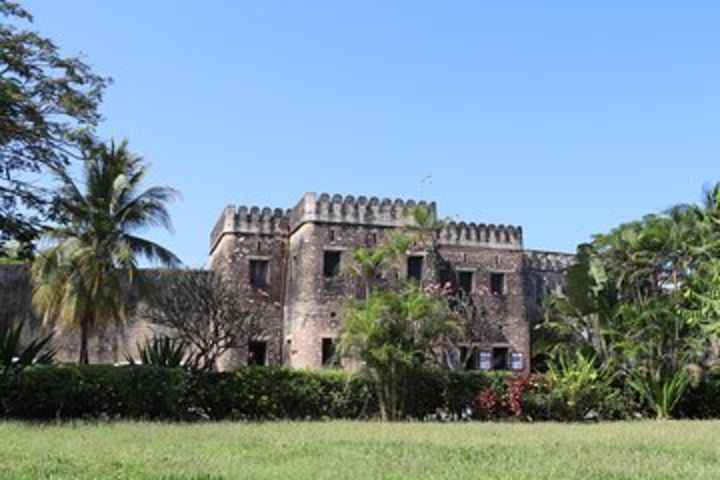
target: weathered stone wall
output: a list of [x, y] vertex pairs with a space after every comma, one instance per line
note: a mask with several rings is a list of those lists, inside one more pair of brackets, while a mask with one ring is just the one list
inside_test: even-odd
[[31, 307], [30, 272], [29, 267], [25, 265], [0, 265], [0, 323], [4, 325], [10, 322], [25, 322], [28, 327], [33, 328], [38, 328], [40, 323], [33, 313]]
[[[53, 332], [52, 348], [57, 350], [56, 360], [63, 362], [75, 362], [79, 355], [79, 332], [72, 329], [61, 329], [51, 322], [45, 325], [34, 313], [31, 304], [30, 269], [25, 265], [13, 265], [11, 266], [0, 266], [0, 323], [5, 325], [23, 322], [25, 326], [24, 335], [25, 340]], [[92, 363], [116, 363], [125, 362], [127, 354], [137, 356], [137, 344], [144, 342], [145, 338], [153, 334], [152, 326], [138, 318], [134, 304], [132, 301], [128, 322], [123, 325], [115, 321], [103, 328], [98, 328], [90, 338], [89, 347], [90, 359]]]
[[532, 250], [525, 250], [524, 255], [526, 274], [526, 299], [528, 322], [532, 325], [543, 320], [543, 302], [550, 293], [562, 293], [565, 286], [565, 277], [567, 269], [575, 262], [575, 256], [571, 254]]
[[[507, 347], [511, 353], [521, 353], [523, 358], [523, 372], [528, 372], [530, 353], [530, 335], [526, 309], [525, 271], [522, 250], [497, 249], [467, 245], [463, 246], [440, 246], [440, 254], [451, 266], [454, 272], [473, 272], [473, 291], [483, 292], [482, 298], [487, 317], [484, 325], [479, 326], [480, 337], [472, 339], [472, 343], [480, 352], [491, 352], [492, 348]], [[503, 294], [492, 294], [490, 280], [493, 273], [504, 275]]]
[[[290, 254], [285, 302], [285, 342], [290, 349], [286, 358], [288, 364], [295, 367], [308, 368], [322, 367], [322, 339], [327, 338], [336, 341], [341, 329], [344, 308], [349, 299], [357, 298], [363, 291], [362, 283], [349, 272], [352, 251], [360, 247], [373, 247], [385, 241], [389, 228], [375, 226], [367, 227], [349, 224], [307, 222], [299, 226], [289, 239]], [[337, 252], [340, 256], [339, 273], [328, 278], [324, 273], [324, 252]]]

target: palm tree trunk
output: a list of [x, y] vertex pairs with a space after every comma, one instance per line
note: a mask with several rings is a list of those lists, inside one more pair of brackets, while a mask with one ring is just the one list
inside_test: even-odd
[[90, 331], [92, 326], [93, 320], [93, 316], [91, 312], [87, 312], [83, 318], [80, 325], [80, 332], [81, 336], [80, 340], [79, 359], [79, 365], [89, 365], [89, 353], [88, 348]]

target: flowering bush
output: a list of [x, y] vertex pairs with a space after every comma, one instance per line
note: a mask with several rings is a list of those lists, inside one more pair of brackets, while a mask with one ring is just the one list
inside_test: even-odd
[[482, 419], [496, 419], [510, 417], [519, 418], [528, 415], [528, 407], [532, 402], [532, 394], [541, 380], [535, 376], [527, 378], [508, 378], [503, 382], [484, 388], [476, 397], [473, 404], [475, 417]]
[[488, 387], [483, 390], [480, 393], [474, 400], [474, 413], [477, 418], [486, 419], [496, 418], [501, 410], [501, 405], [502, 403], [501, 398], [495, 391], [493, 387]]

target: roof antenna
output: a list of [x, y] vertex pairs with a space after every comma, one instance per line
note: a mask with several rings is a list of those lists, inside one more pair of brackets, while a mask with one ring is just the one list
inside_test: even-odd
[[432, 174], [430, 173], [423, 177], [420, 181], [420, 200], [429, 200], [427, 194], [426, 188], [428, 189], [432, 186], [433, 178]]

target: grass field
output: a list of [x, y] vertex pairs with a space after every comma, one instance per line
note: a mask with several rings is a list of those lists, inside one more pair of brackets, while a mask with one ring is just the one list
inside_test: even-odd
[[559, 424], [400, 424], [330, 422], [326, 423], [276, 423], [254, 424], [232, 423], [191, 425], [146, 423], [39, 425], [0, 423], [0, 479], [229, 479], [233, 478], [284, 479], [427, 479], [431, 478], [528, 479], [720, 479], [720, 422], [651, 422], [565, 425]]

